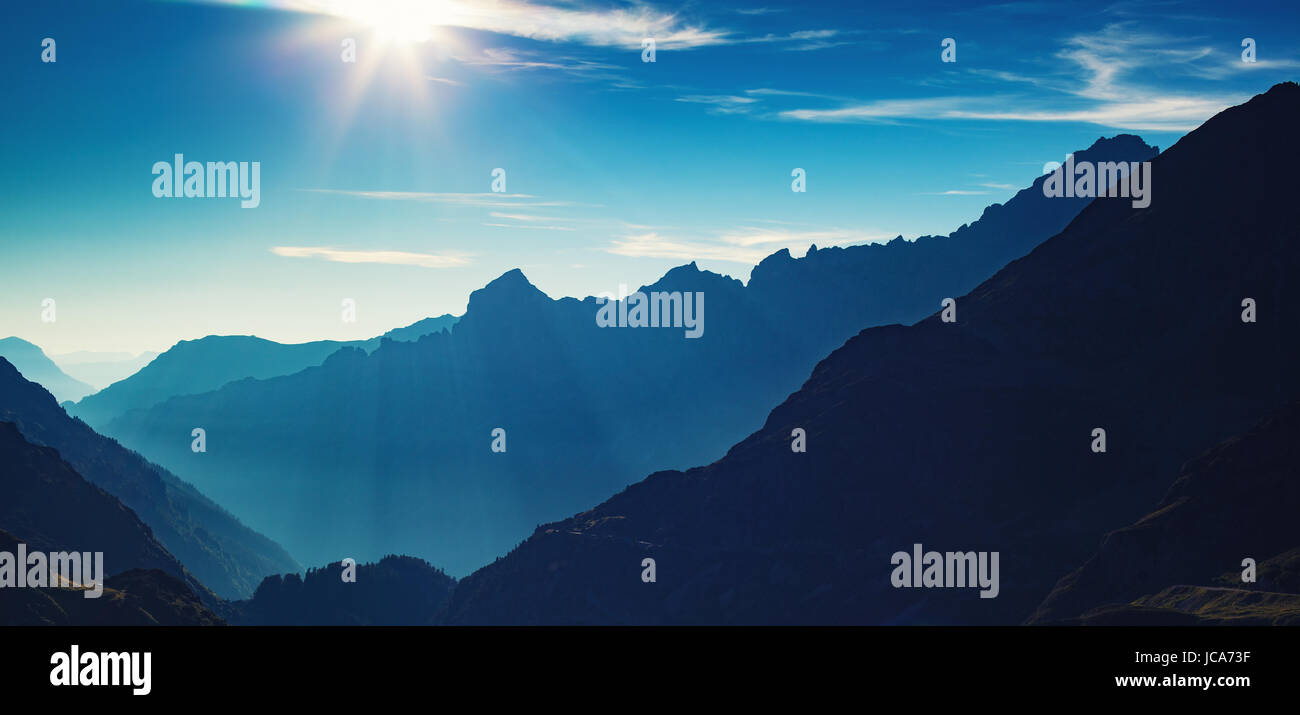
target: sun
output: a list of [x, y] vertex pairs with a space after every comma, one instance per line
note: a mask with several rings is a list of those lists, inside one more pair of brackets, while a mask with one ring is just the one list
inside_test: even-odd
[[447, 87], [460, 86], [460, 82], [434, 82], [446, 63], [458, 57], [474, 54], [472, 43], [454, 31], [478, 10], [464, 0], [215, 0], [251, 7], [264, 7], [307, 15], [278, 38], [282, 54], [296, 56], [304, 54], [332, 60], [324, 66], [332, 66], [331, 80], [320, 85], [323, 106], [318, 127], [327, 134], [324, 161], [330, 162], [347, 140], [348, 133], [372, 99], [388, 97], [385, 109], [419, 121], [411, 121], [408, 143], [414, 147], [436, 126], [437, 118], [445, 111], [457, 93]]
[[330, 3], [330, 14], [349, 19], [373, 29], [376, 41], [385, 45], [406, 45], [427, 42], [431, 40], [437, 27], [448, 23], [449, 4], [438, 0], [336, 0]]
[[387, 45], [392, 44], [407, 44], [428, 42], [433, 35], [429, 29], [396, 22], [381, 22], [373, 25], [376, 40], [381, 44]]

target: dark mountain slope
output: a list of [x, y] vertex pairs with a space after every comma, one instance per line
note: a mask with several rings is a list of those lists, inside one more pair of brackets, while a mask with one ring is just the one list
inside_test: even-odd
[[[57, 449], [62, 458], [85, 479], [115, 496], [150, 526], [158, 541], [190, 569], [199, 580], [225, 599], [246, 596], [268, 574], [297, 570], [299, 565], [277, 544], [249, 529], [186, 483], [67, 415], [50, 394], [35, 383], [24, 380], [8, 362], [0, 358], [0, 420], [13, 422], [28, 441]], [[178, 437], [188, 443], [187, 432]], [[0, 461], [0, 471], [9, 467]]]
[[100, 574], [83, 574], [81, 583], [69, 588], [28, 588], [8, 587], [0, 589], [0, 625], [206, 625], [220, 622], [201, 602], [196, 592], [215, 603], [216, 597], [200, 583], [154, 538], [150, 529], [134, 513], [113, 496], [83, 479], [52, 448], [29, 444], [11, 422], [0, 422], [0, 531], [0, 551], [16, 556], [21, 541], [29, 552], [103, 552], [104, 592], [97, 598], [86, 598], [80, 588]]
[[[1140, 517], [1167, 487], [1162, 473], [1300, 393], [1300, 377], [1290, 364], [1300, 349], [1300, 301], [1287, 287], [1300, 266], [1289, 172], [1300, 156], [1294, 125], [1300, 113], [1300, 88], [1289, 82], [1211, 119], [1152, 162], [1152, 206], [1135, 210], [1128, 199], [1098, 199], [1063, 231], [959, 300], [955, 325], [933, 316], [911, 327], [891, 326], [865, 330], [819, 364], [805, 386], [772, 412], [764, 427], [709, 467], [655, 474], [590, 511], [542, 528], [505, 558], [461, 580], [446, 614], [450, 623], [1016, 623], [1025, 619], [1059, 577], [1085, 559], [1099, 535]], [[890, 588], [891, 555], [918, 543], [939, 551], [998, 551], [1001, 559], [1000, 595], [981, 600], [973, 589]], [[1261, 321], [1243, 325], [1241, 300], [1259, 300]], [[1090, 450], [1094, 427], [1107, 429], [1108, 451], [1097, 455]], [[641, 583], [641, 559], [657, 558], [658, 581]], [[793, 428], [807, 430], [808, 452], [791, 453]]]
[[[980, 221], [947, 238], [817, 251], [798, 261], [777, 255], [756, 268], [750, 285], [688, 265], [673, 269], [646, 290], [704, 294], [704, 333], [688, 340], [683, 328], [638, 329], [597, 327], [595, 298], [551, 300], [514, 269], [471, 295], [466, 313], [451, 330], [408, 343], [386, 343], [375, 351], [341, 350], [316, 368], [273, 379], [237, 381], [211, 393], [176, 398], [145, 411], [126, 414], [105, 427], [106, 432], [179, 472], [309, 562], [327, 563], [347, 555], [369, 559], [394, 551], [418, 555], [461, 575], [492, 560], [541, 524], [600, 500], [650, 471], [712, 461], [761, 424], [761, 417], [797, 388], [818, 360], [866, 325], [895, 320], [916, 320], [934, 309], [944, 296], [958, 295], [1059, 229], [1087, 202], [1083, 199], [1049, 199], [1031, 188], [1002, 206], [990, 207]], [[1141, 159], [1154, 152], [1134, 136], [1100, 140], [1080, 157]], [[196, 456], [176, 437], [197, 425], [208, 429], [209, 453]], [[491, 431], [499, 426], [507, 431], [507, 453], [490, 452]]]
[[[185, 582], [160, 569], [132, 569], [106, 578], [102, 596], [86, 599], [81, 588], [0, 588], [0, 626], [145, 626], [154, 625], [187, 626], [222, 625], [223, 621], [204, 605]], [[0, 550], [15, 553], [20, 540], [6, 531], [0, 529]], [[105, 568], [110, 557], [105, 553]]]
[[[1224, 601], [1228, 595], [1249, 596], [1251, 592], [1273, 592], [1273, 609], [1289, 602], [1280, 595], [1290, 594], [1290, 609], [1300, 616], [1300, 528], [1294, 516], [1300, 512], [1300, 403], [1291, 403], [1244, 434], [1225, 441], [1185, 465], [1181, 475], [1152, 512], [1131, 525], [1107, 534], [1096, 554], [1085, 565], [1061, 580], [1029, 620], [1034, 623], [1062, 621], [1108, 605], [1138, 601], [1151, 608], [1157, 603], [1176, 610], [1196, 610], [1204, 619], [1225, 610], [1233, 601]], [[1258, 581], [1243, 584], [1241, 562], [1252, 557], [1258, 564]], [[1199, 591], [1200, 597], [1214, 596], [1214, 600], [1192, 599], [1179, 608], [1174, 592], [1187, 599]]]
[[9, 422], [0, 422], [0, 491], [5, 497], [0, 506], [0, 528], [22, 539], [31, 550], [103, 552], [106, 575], [134, 568], [162, 570], [185, 580], [197, 590], [205, 590], [164, 547], [155, 540], [149, 527], [115, 497], [85, 480], [51, 448], [34, 445], [24, 439], [15, 425]]

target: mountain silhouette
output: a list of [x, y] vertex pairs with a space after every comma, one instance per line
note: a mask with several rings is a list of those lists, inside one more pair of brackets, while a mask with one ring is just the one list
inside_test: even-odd
[[[1061, 231], [1091, 201], [1087, 198], [1050, 198], [1043, 195], [1044, 174], [1004, 203], [987, 206], [978, 220], [946, 236], [924, 236], [910, 242], [898, 237], [886, 243], [849, 247], [812, 248], [803, 259], [795, 259], [784, 249], [764, 259], [753, 271], [748, 289], [782, 324], [794, 325], [816, 337], [811, 341], [825, 348], [815, 353], [818, 360], [864, 327], [895, 323], [910, 324], [935, 312], [941, 298], [964, 295], [1011, 261], [1026, 254], [1045, 239]], [[1127, 162], [1151, 160], [1159, 151], [1131, 133], [1099, 138], [1089, 148], [1073, 153], [1077, 162]], [[850, 311], [833, 307], [854, 306]]]
[[[1300, 347], [1300, 301], [1285, 288], [1300, 268], [1289, 173], [1300, 157], [1295, 121], [1300, 114], [1300, 87], [1288, 82], [1215, 116], [1151, 162], [1152, 205], [1135, 209], [1126, 198], [1095, 199], [1061, 232], [957, 300], [955, 323], [937, 314], [909, 327], [895, 325], [866, 329], [818, 364], [805, 385], [770, 414], [765, 425], [708, 467], [655, 473], [591, 510], [541, 528], [508, 555], [460, 581], [445, 614], [447, 623], [1019, 623], [1028, 618], [1056, 581], [1087, 559], [1101, 535], [1137, 519], [1158, 501], [1177, 465], [1300, 395], [1300, 375], [1291, 364]], [[893, 554], [919, 543], [927, 550], [1000, 553], [1000, 594], [981, 599], [973, 588], [893, 588]], [[1258, 322], [1243, 322], [1243, 301], [1257, 300]], [[657, 580], [642, 582], [644, 558], [656, 559]], [[792, 452], [792, 431], [806, 431], [806, 453]], [[1104, 452], [1094, 451], [1099, 427], [1109, 438]]]
[[356, 565], [352, 581], [344, 581], [344, 568], [340, 561], [319, 569], [310, 569], [303, 577], [295, 573], [266, 578], [250, 600], [224, 604], [228, 619], [233, 625], [318, 625], [341, 626], [382, 625], [431, 625], [440, 609], [444, 606], [456, 581], [421, 559], [390, 555], [375, 563]]
[[308, 367], [319, 365], [326, 357], [344, 347], [355, 347], [369, 352], [379, 347], [383, 340], [408, 341], [449, 328], [457, 319], [454, 315], [419, 320], [411, 325], [394, 329], [377, 338], [361, 341], [319, 341], [297, 344], [284, 344], [252, 336], [209, 336], [196, 340], [179, 342], [132, 375], [67, 407], [68, 411], [98, 429], [115, 417], [133, 409], [146, 408], [176, 396], [202, 393], [217, 389], [231, 381], [247, 378], [263, 379], [297, 372]]
[[[117, 498], [139, 516], [166, 549], [188, 567], [199, 580], [222, 598], [247, 597], [265, 575], [299, 570], [297, 562], [275, 542], [250, 529], [184, 481], [110, 439], [99, 435], [82, 421], [69, 417], [46, 390], [36, 383], [24, 379], [12, 365], [0, 357], [0, 421], [12, 422], [28, 442], [54, 448], [80, 476]], [[0, 458], [0, 473], [14, 468], [13, 463]], [[86, 528], [96, 528], [96, 522], [89, 521]], [[180, 435], [188, 443], [189, 435]]]
[[[761, 417], [798, 387], [819, 360], [862, 328], [881, 321], [916, 320], [1062, 228], [1087, 200], [1047, 198], [1031, 188], [949, 237], [840, 249], [812, 250], [798, 261], [780, 253], [757, 267], [749, 284], [686, 264], [641, 290], [703, 294], [703, 335], [688, 339], [682, 327], [648, 329], [602, 328], [596, 324], [597, 298], [551, 300], [515, 268], [470, 295], [466, 312], [452, 329], [409, 342], [384, 342], [376, 351], [343, 347], [316, 366], [276, 378], [239, 380], [207, 393], [179, 397], [116, 417], [101, 429], [186, 477], [308, 563], [329, 563], [345, 556], [370, 560], [397, 550], [435, 562], [457, 576], [495, 559], [540, 524], [600, 501], [648, 472], [714, 461], [733, 443], [761, 426]], [[1079, 156], [1139, 160], [1155, 152], [1134, 136], [1100, 140]], [[194, 455], [181, 437], [199, 426], [208, 432], [208, 452]], [[504, 434], [505, 451], [493, 451], [494, 434]], [[911, 282], [891, 277], [900, 271], [912, 274]], [[163, 355], [137, 377], [163, 364]], [[811, 307], [792, 311], [792, 300]]]
[[[1295, 524], [1295, 515], [1300, 512], [1300, 403], [1291, 403], [1243, 434], [1225, 441], [1184, 465], [1181, 474], [1153, 511], [1130, 525], [1107, 534], [1098, 550], [1084, 566], [1062, 579], [1028, 621], [1032, 623], [1068, 622], [1073, 619], [1091, 623], [1106, 619], [1169, 618], [1168, 612], [1187, 614], [1192, 621], [1273, 623], [1281, 618], [1300, 625], [1300, 531]], [[1248, 557], [1257, 563], [1256, 581], [1242, 581], [1242, 561]]]
[[71, 377], [65, 373], [36, 345], [16, 337], [0, 338], [0, 357], [5, 358], [29, 379], [39, 383], [52, 393], [59, 402], [79, 399], [95, 391], [92, 386]]

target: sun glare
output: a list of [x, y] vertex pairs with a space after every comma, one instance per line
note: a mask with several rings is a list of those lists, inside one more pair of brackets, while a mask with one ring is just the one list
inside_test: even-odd
[[443, 12], [445, 7], [443, 2], [418, 0], [340, 0], [331, 4], [331, 14], [353, 20], [372, 28], [378, 41], [387, 44], [407, 44], [427, 42], [432, 39], [434, 28], [446, 22]]
[[[446, 90], [447, 85], [432, 82], [429, 77], [444, 74], [440, 67], [450, 57], [471, 52], [464, 39], [446, 28], [455, 25], [456, 4], [434, 0], [284, 0], [276, 6], [316, 15], [318, 20], [306, 21], [282, 37], [287, 52], [307, 52], [327, 57], [344, 58], [340, 43], [351, 43], [352, 50], [338, 67], [339, 82], [328, 88], [326, 100], [330, 103], [327, 146], [327, 156], [336, 153], [367, 103], [381, 96], [400, 99], [387, 105], [389, 111], [399, 111], [420, 120], [409, 123], [423, 134], [430, 131], [439, 112], [456, 93]], [[408, 138], [412, 146], [418, 145], [422, 135], [413, 134]]]

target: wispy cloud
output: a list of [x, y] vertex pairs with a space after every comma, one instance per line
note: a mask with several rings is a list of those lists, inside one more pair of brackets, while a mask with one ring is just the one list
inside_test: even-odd
[[1041, 107], [1042, 103], [1018, 102], [1023, 106], [1018, 109], [998, 109], [995, 105], [1007, 106], [1015, 103], [1006, 98], [976, 98], [954, 97], [913, 100], [885, 100], [834, 109], [808, 109], [788, 110], [778, 113], [783, 118], [819, 122], [869, 122], [888, 123], [903, 119], [938, 120], [963, 120], [1090, 123], [1112, 128], [1145, 131], [1189, 131], [1210, 117], [1244, 98], [1153, 95], [1146, 98], [1129, 101], [1106, 101], [1089, 108], [1067, 109]]
[[770, 88], [754, 88], [745, 90], [746, 95], [761, 97], [813, 97], [835, 99], [832, 96], [803, 91], [795, 91]]
[[518, 224], [496, 223], [483, 223], [484, 226], [493, 227], [518, 229], [539, 230], [576, 231], [574, 227], [554, 225], [534, 224]]
[[958, 196], [972, 196], [987, 195], [991, 192], [986, 191], [972, 190], [946, 190], [948, 191], [936, 192], [922, 192], [922, 195]]
[[341, 190], [325, 189], [300, 189], [307, 192], [348, 196], [367, 199], [433, 203], [472, 207], [509, 208], [524, 208], [574, 206], [574, 202], [560, 201], [543, 201], [532, 195], [524, 194], [487, 193], [419, 192]]
[[617, 238], [603, 250], [620, 256], [664, 258], [679, 260], [716, 260], [752, 265], [781, 248], [802, 252], [812, 243], [824, 247], [885, 241], [893, 238], [894, 234], [876, 233], [838, 229], [794, 230], [759, 227], [746, 227], [718, 233], [707, 237], [686, 237], [661, 235], [658, 231], [627, 235]]
[[1189, 96], [1158, 96], [1130, 102], [1108, 102], [1093, 109], [1059, 111], [1055, 110], [991, 111], [954, 110], [948, 113], [949, 118], [962, 119], [1025, 121], [1036, 122], [1074, 122], [1089, 123], [1113, 128], [1143, 131], [1160, 131], [1183, 132], [1194, 129], [1207, 119], [1230, 106], [1245, 100], [1244, 96], [1231, 99], [1193, 97]]
[[495, 218], [526, 222], [543, 222], [566, 221], [571, 221], [571, 219], [528, 214], [509, 213], [493, 211], [488, 214]]
[[759, 100], [753, 97], [732, 95], [688, 95], [675, 98], [677, 102], [705, 104], [710, 106], [710, 112], [721, 114], [735, 114], [749, 112]]
[[830, 39], [841, 35], [840, 30], [829, 29], [805, 30], [795, 31], [783, 34], [770, 34], [734, 39], [733, 42], [750, 44], [761, 43], [768, 43], [784, 45], [783, 49], [793, 51], [804, 51], [821, 49], [849, 44], [848, 40], [834, 40]]
[[[731, 31], [721, 29], [711, 29], [678, 13], [661, 11], [640, 3], [627, 8], [598, 6], [584, 7], [577, 4], [553, 5], [517, 0], [496, 0], [488, 4], [471, 0], [430, 0], [424, 3], [405, 0], [265, 0], [259, 5], [276, 9], [336, 16], [365, 24], [398, 25], [423, 30], [442, 27], [461, 28], [544, 41], [581, 43], [589, 46], [639, 48], [643, 38], [655, 37], [658, 49], [686, 49], [727, 43], [733, 40]], [[199, 0], [216, 4], [245, 5], [247, 0]]]
[[[657, 49], [680, 50], [723, 45], [763, 42], [788, 43], [789, 50], [815, 50], [847, 43], [828, 39], [841, 34], [838, 30], [820, 29], [754, 36], [721, 27], [712, 27], [685, 12], [660, 10], [637, 0], [623, 7], [581, 2], [546, 4], [522, 0], [494, 0], [488, 3], [474, 0], [262, 0], [258, 6], [290, 11], [334, 16], [377, 27], [399, 27], [412, 36], [421, 36], [436, 28], [459, 28], [542, 41], [640, 50], [644, 38], [654, 38]], [[736, 11], [741, 16], [758, 16], [786, 12], [782, 9], [758, 8]], [[245, 6], [248, 0], [189, 0], [200, 3]]]
[[483, 223], [484, 226], [507, 228], [564, 231], [573, 231], [577, 230], [575, 226], [564, 224], [584, 224], [589, 225], [602, 222], [600, 220], [545, 216], [541, 215], [501, 212], [492, 210], [488, 215], [493, 218], [516, 222], [518, 223], [505, 223], [495, 222]]
[[814, 30], [812, 31], [799, 31], [791, 33], [786, 39], [797, 41], [784, 49], [791, 51], [811, 51], [852, 44], [849, 40], [831, 40], [841, 33], [837, 30]]
[[744, 90], [739, 94], [687, 94], [674, 98], [678, 102], [706, 105], [711, 114], [770, 114], [775, 111], [772, 104], [793, 98], [806, 98], [833, 101], [845, 101], [844, 98], [804, 91], [785, 90], [772, 88], [753, 88]]
[[[846, 104], [839, 107], [787, 109], [776, 114], [782, 119], [829, 123], [860, 122], [893, 123], [902, 120], [961, 120], [1089, 123], [1112, 128], [1145, 131], [1189, 131], [1218, 112], [1247, 98], [1244, 93], [1225, 91], [1194, 93], [1167, 90], [1144, 83], [1143, 69], [1157, 65], [1167, 73], [1209, 80], [1248, 71], [1251, 64], [1240, 61], [1240, 57], [1190, 39], [1138, 32], [1127, 23], [1113, 23], [1096, 32], [1082, 33], [1065, 38], [1055, 58], [1065, 61], [1064, 70], [1035, 77], [1011, 72], [987, 69], [971, 70], [974, 75], [1010, 84], [1026, 85], [1049, 94], [1027, 95], [1010, 92], [981, 96], [952, 96], [903, 99], [886, 99]], [[1292, 60], [1274, 60], [1273, 69], [1289, 69]]]
[[1190, 69], [1193, 75], [1203, 79], [1218, 80], [1228, 78], [1234, 78], [1252, 72], [1283, 71], [1293, 71], [1300, 68], [1300, 60], [1288, 59], [1258, 59], [1254, 62], [1244, 62], [1240, 60], [1239, 56], [1235, 54], [1225, 61], [1212, 63]]
[[823, 122], [885, 121], [903, 118], [926, 118], [933, 119], [948, 118], [957, 108], [981, 99], [960, 97], [912, 99], [894, 99], [880, 100], [832, 109], [802, 109], [786, 110], [779, 113], [781, 117], [808, 121]]
[[406, 265], [430, 268], [448, 268], [461, 266], [469, 264], [469, 259], [459, 255], [441, 255], [400, 251], [380, 250], [349, 250], [326, 247], [300, 246], [274, 246], [269, 250], [276, 255], [293, 258], [318, 258], [333, 262], [350, 263], [372, 263], [396, 265]]
[[570, 56], [558, 56], [511, 48], [490, 47], [479, 50], [474, 54], [458, 56], [454, 58], [463, 64], [489, 69], [508, 71], [537, 69], [558, 70], [578, 75], [593, 74], [608, 77], [610, 72], [623, 69], [619, 66]]

